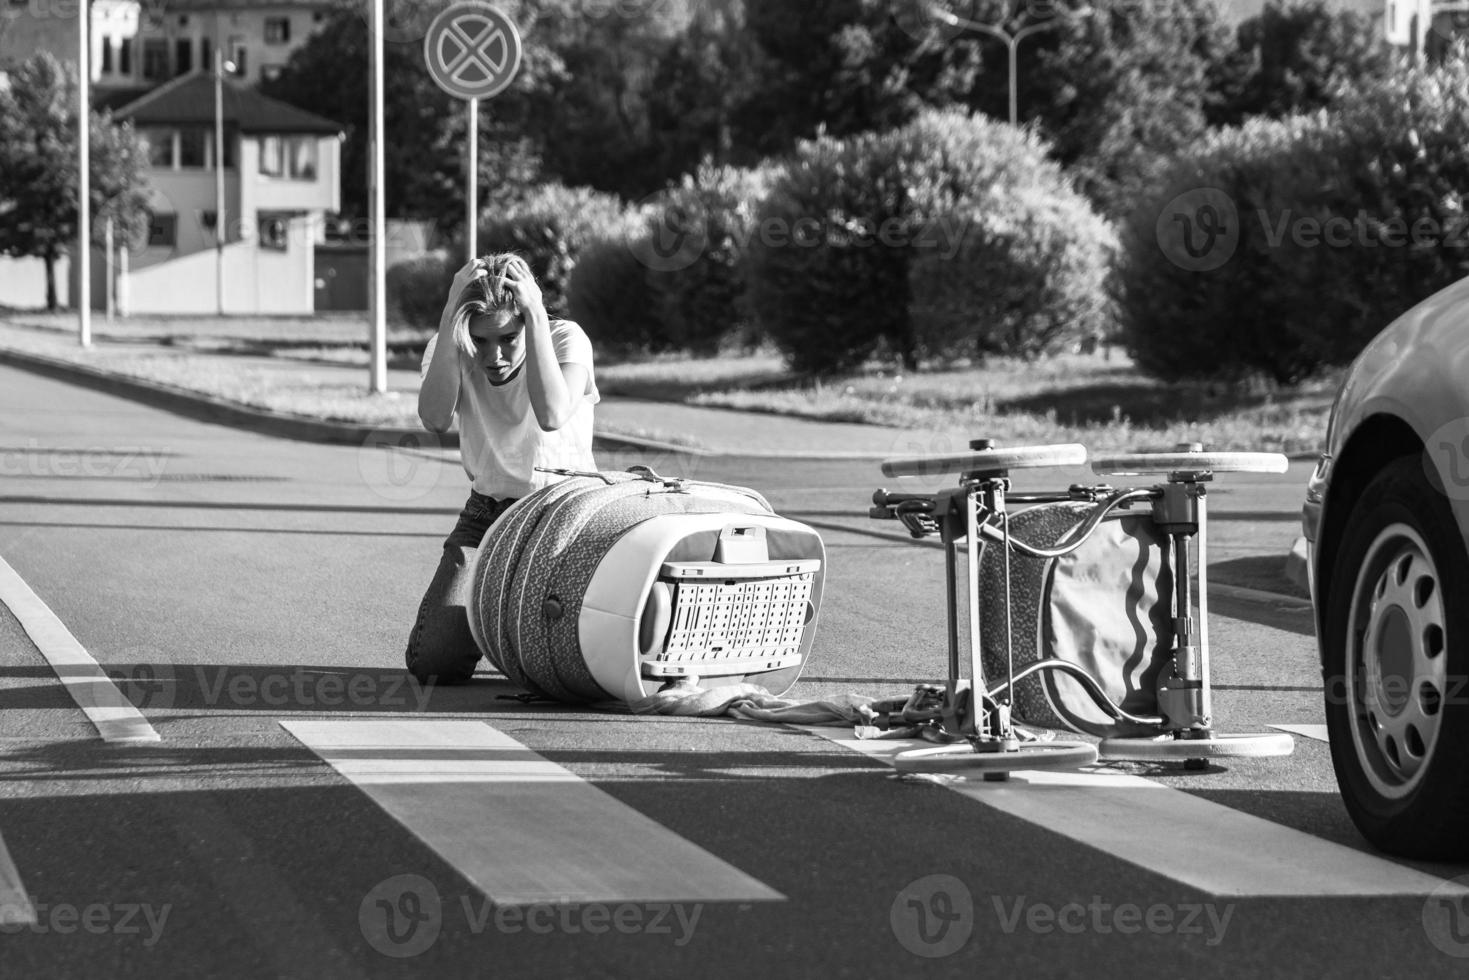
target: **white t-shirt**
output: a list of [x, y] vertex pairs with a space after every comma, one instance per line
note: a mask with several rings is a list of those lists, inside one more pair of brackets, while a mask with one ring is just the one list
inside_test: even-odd
[[[461, 388], [455, 411], [458, 418], [462, 463], [475, 491], [496, 498], [520, 498], [534, 490], [562, 479], [559, 475], [537, 471], [536, 466], [589, 471], [597, 469], [592, 454], [593, 406], [601, 400], [594, 380], [592, 346], [582, 329], [574, 322], [552, 319], [549, 324], [557, 364], [576, 364], [586, 369], [587, 385], [570, 419], [557, 431], [544, 431], [536, 420], [528, 392], [527, 365], [523, 365], [516, 377], [502, 386], [494, 386], [465, 359], [461, 358]], [[438, 334], [426, 346], [421, 367], [421, 378], [426, 375], [436, 349]]]

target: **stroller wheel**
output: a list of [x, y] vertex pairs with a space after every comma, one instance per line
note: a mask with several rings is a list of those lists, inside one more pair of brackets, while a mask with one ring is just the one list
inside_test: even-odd
[[1080, 768], [1097, 762], [1097, 750], [1092, 744], [1083, 742], [1060, 742], [1024, 743], [1016, 751], [976, 752], [968, 742], [953, 745], [911, 750], [894, 756], [894, 765], [900, 772], [921, 773], [946, 773], [968, 771], [999, 773], [1022, 770]]

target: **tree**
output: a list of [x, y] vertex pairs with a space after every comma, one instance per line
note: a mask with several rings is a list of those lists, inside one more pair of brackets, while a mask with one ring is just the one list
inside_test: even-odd
[[1053, 143], [1056, 158], [1077, 173], [1079, 186], [1109, 215], [1124, 212], [1165, 160], [1203, 134], [1218, 78], [1228, 70], [1232, 56], [1231, 38], [1212, 0], [1160, 0], [1140, 4], [1133, 0], [1088, 0], [1089, 13], [1078, 15], [1083, 0], [1066, 0], [1070, 11], [1062, 14], [1058, 28], [1038, 36], [1032, 73], [1022, 86], [1026, 105]]
[[[387, 211], [391, 218], [429, 218], [451, 227], [462, 226], [464, 202], [463, 145], [467, 125], [465, 103], [442, 92], [428, 75], [420, 41], [384, 41], [384, 152]], [[358, 11], [340, 10], [296, 52], [275, 80], [262, 82], [261, 92], [342, 123], [347, 134], [342, 150], [342, 213], [359, 218], [367, 212], [368, 143], [368, 26]], [[537, 151], [518, 126], [526, 111], [524, 92], [533, 85], [546, 55], [540, 47], [527, 43], [522, 68], [510, 90], [491, 101], [481, 101], [480, 152], [481, 204], [489, 210], [505, 205], [538, 179], [540, 164]]]
[[[654, 104], [661, 94], [677, 98], [677, 93], [660, 93], [660, 68], [690, 29], [697, 11], [723, 0], [578, 0], [572, 4], [541, 4], [535, 35], [558, 59], [562, 70], [547, 72], [543, 83], [529, 96], [534, 109], [525, 123], [544, 156], [546, 170], [567, 185], [591, 187], [628, 198], [641, 198], [659, 189], [679, 172], [666, 170], [672, 160], [654, 128]], [[707, 25], [713, 12], [702, 14]], [[658, 125], [667, 125], [666, 114]]]
[[[75, 250], [79, 214], [77, 79], [74, 69], [45, 52], [32, 56], [11, 75], [9, 88], [0, 90], [0, 252], [14, 257], [40, 257], [45, 261], [48, 310], [58, 309], [54, 264], [62, 254]], [[90, 113], [90, 206], [95, 230], [110, 216], [128, 239], [146, 233], [147, 217], [146, 169], [147, 155], [130, 124], [114, 125], [109, 114]]]
[[1292, 112], [1309, 112], [1332, 105], [1336, 93], [1346, 84], [1371, 84], [1388, 76], [1393, 66], [1389, 47], [1372, 22], [1354, 11], [1330, 10], [1322, 0], [1314, 0], [1291, 6], [1272, 0], [1259, 14], [1241, 23], [1237, 33], [1238, 50], [1245, 60], [1244, 73], [1210, 120], [1212, 124], [1233, 125], [1255, 114], [1278, 119]]
[[649, 125], [659, 152], [656, 171], [666, 179], [693, 174], [704, 160], [723, 166], [735, 161], [754, 163], [754, 155], [736, 147], [734, 139], [734, 112], [755, 87], [758, 52], [744, 24], [744, 13], [742, 0], [708, 0], [695, 9], [689, 27], [668, 46], [658, 64], [649, 96]]
[[736, 141], [763, 156], [781, 155], [821, 132], [837, 137], [868, 131], [885, 131], [908, 123], [925, 107], [946, 107], [963, 102], [976, 80], [979, 67], [979, 40], [968, 36], [952, 37], [923, 13], [927, 0], [809, 0], [800, 4], [784, 0], [746, 0], [746, 27], [759, 49], [758, 85], [744, 101], [736, 117]]

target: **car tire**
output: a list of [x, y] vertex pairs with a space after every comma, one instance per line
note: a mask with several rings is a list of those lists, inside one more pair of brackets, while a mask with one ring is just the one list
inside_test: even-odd
[[1327, 725], [1334, 768], [1347, 811], [1364, 836], [1383, 851], [1406, 857], [1443, 860], [1469, 857], [1469, 693], [1464, 682], [1469, 651], [1469, 556], [1446, 499], [1430, 487], [1419, 456], [1400, 458], [1371, 481], [1350, 514], [1335, 563], [1324, 623], [1324, 678]]

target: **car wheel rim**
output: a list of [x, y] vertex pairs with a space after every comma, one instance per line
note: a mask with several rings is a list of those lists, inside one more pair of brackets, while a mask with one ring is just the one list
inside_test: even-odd
[[1380, 532], [1366, 554], [1354, 586], [1348, 632], [1346, 695], [1353, 746], [1368, 780], [1380, 795], [1398, 799], [1412, 792], [1426, 772], [1441, 730], [1447, 683], [1444, 606], [1439, 572], [1421, 535], [1407, 524], [1393, 524]]

